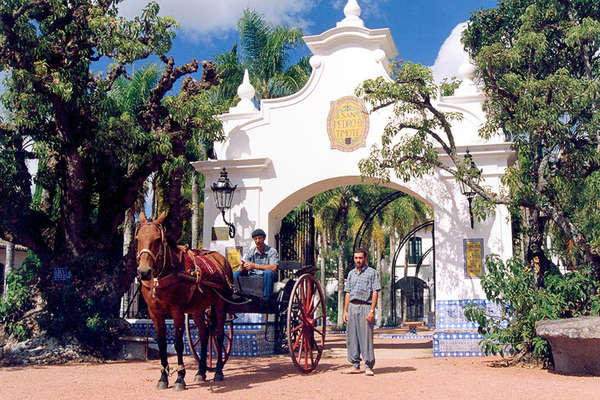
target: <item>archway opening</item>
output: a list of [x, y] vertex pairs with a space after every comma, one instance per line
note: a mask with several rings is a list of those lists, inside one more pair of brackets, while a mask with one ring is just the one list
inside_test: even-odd
[[[433, 209], [417, 195], [396, 185], [378, 186], [341, 178], [337, 181], [331, 179], [326, 186], [321, 182], [314, 184], [312, 188], [304, 188], [290, 196], [271, 211], [271, 218], [280, 213], [284, 203], [290, 209], [289, 198], [295, 198], [298, 203], [283, 216], [278, 223], [270, 219], [270, 226], [278, 227], [276, 241], [282, 260], [297, 261], [306, 265], [315, 265], [319, 270], [318, 276], [328, 296], [328, 321], [335, 326], [341, 326], [341, 319], [337, 312], [343, 305], [343, 293], [344, 279], [353, 265], [352, 258], [353, 250], [360, 247], [367, 249], [370, 265], [378, 270], [382, 285], [377, 315], [379, 326], [397, 326], [406, 319], [396, 317], [396, 304], [402, 304], [403, 297], [408, 298], [407, 290], [397, 290], [399, 279], [414, 274], [414, 278], [427, 283], [429, 293], [434, 293], [433, 252], [427, 253], [416, 270], [410, 261], [414, 261], [417, 240], [404, 244], [401, 258], [396, 254], [399, 243], [414, 227], [433, 220]], [[421, 302], [418, 307], [422, 312], [420, 316], [425, 323], [435, 303], [431, 295], [410, 298]]]

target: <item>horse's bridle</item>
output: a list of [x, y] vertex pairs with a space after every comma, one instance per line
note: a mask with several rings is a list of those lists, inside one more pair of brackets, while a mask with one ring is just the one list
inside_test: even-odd
[[[155, 278], [160, 277], [164, 271], [166, 267], [166, 252], [167, 244], [165, 238], [165, 231], [164, 227], [160, 224], [150, 221], [144, 223], [144, 225], [148, 224], [157, 226], [161, 234], [161, 246], [159, 249], [159, 253], [155, 255], [149, 248], [144, 248], [139, 251], [136, 256], [136, 261], [138, 265], [142, 254], [148, 254], [152, 258], [154, 263], [158, 262], [160, 256], [162, 255], [163, 261], [162, 267], [158, 273]], [[136, 241], [137, 239], [139, 230], [141, 226], [136, 229], [135, 235]]]

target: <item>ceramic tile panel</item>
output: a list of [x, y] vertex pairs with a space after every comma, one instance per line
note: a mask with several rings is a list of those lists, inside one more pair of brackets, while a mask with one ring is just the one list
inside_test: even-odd
[[469, 332], [439, 333], [435, 332], [433, 336], [433, 349], [434, 357], [474, 357], [483, 356], [479, 343], [484, 338], [477, 333]]

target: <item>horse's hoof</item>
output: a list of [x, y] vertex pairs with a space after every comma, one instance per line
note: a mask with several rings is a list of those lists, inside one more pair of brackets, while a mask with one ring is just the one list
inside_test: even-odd
[[219, 382], [224, 380], [224, 376], [221, 372], [221, 374], [216, 373], [214, 376], [213, 381], [215, 382]]
[[168, 382], [163, 381], [159, 381], [157, 385], [157, 389], [161, 390], [169, 388], [168, 387]]
[[186, 389], [186, 385], [185, 382], [176, 382], [174, 386], [174, 390], [177, 391], [182, 391]]
[[206, 381], [206, 375], [198, 374], [196, 374], [194, 380], [194, 382], [199, 383], [197, 382], [202, 382]]

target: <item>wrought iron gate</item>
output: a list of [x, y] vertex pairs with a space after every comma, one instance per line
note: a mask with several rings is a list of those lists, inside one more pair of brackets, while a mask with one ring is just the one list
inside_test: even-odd
[[311, 203], [304, 203], [288, 214], [282, 221], [280, 232], [276, 236], [277, 246], [281, 260], [292, 261], [296, 261], [303, 265], [315, 265], [315, 226], [314, 222], [313, 209]]

